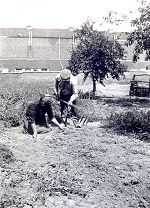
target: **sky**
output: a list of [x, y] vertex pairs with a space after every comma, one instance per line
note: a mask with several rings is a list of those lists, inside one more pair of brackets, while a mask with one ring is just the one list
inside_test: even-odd
[[[78, 28], [89, 18], [97, 22], [97, 27], [101, 28], [98, 23], [101, 22], [103, 16], [107, 15], [109, 11], [113, 11], [118, 12], [119, 15], [125, 14], [131, 19], [137, 16], [137, 9], [140, 3], [135, 0], [0, 0], [0, 28], [6, 28], [10, 27], [17, 28], [24, 28], [28, 25], [30, 25], [34, 28], [49, 28], [66, 29], [70, 27]], [[109, 29], [124, 31], [132, 30], [130, 26], [129, 21], [121, 25], [115, 27], [111, 25], [103, 26], [103, 28], [110, 27]], [[147, 0], [148, 3], [150, 0]]]

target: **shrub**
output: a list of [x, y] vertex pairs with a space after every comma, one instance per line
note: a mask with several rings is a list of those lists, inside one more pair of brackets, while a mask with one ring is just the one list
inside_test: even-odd
[[9, 148], [3, 144], [0, 144], [0, 167], [2, 167], [6, 162], [7, 164], [13, 162], [15, 159], [13, 154]]
[[118, 105], [123, 107], [127, 107], [136, 105], [140, 105], [140, 107], [142, 107], [141, 104], [145, 104], [143, 106], [149, 107], [149, 103], [150, 103], [149, 99], [137, 97], [132, 97], [134, 98], [128, 97], [119, 97], [115, 98], [107, 98], [102, 100], [104, 100], [106, 104], [111, 104], [115, 105], [113, 104]]
[[94, 99], [95, 97], [95, 93], [92, 92], [94, 91], [88, 91], [84, 92], [84, 91], [80, 89], [78, 93], [79, 97], [79, 98], [84, 99]]
[[129, 111], [117, 113], [111, 113], [110, 117], [108, 119], [108, 125], [114, 129], [118, 132], [123, 133], [129, 133], [140, 134], [138, 135], [145, 133], [150, 133], [150, 111], [139, 110], [139, 111], [135, 109]]

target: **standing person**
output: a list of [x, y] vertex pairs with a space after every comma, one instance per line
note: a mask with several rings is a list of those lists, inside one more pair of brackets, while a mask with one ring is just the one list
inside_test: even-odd
[[51, 129], [48, 124], [47, 122], [46, 115], [47, 114], [49, 119], [57, 126], [62, 130], [63, 130], [63, 127], [61, 123], [60, 125], [54, 116], [52, 108], [50, 99], [50, 95], [46, 94], [45, 95], [41, 95], [39, 100], [34, 102], [31, 102], [28, 106], [26, 110], [26, 122], [24, 122], [24, 131], [25, 129], [28, 133], [33, 135], [33, 138], [36, 138], [38, 133], [46, 133], [50, 131], [51, 131]]
[[[63, 119], [63, 113], [66, 107], [70, 106], [75, 103], [78, 96], [78, 88], [77, 81], [76, 77], [72, 75], [71, 71], [68, 69], [64, 69], [56, 76], [55, 81], [54, 92], [56, 96], [56, 99], [60, 100], [61, 116]], [[71, 107], [71, 112], [73, 115], [78, 117], [77, 113], [73, 107]], [[63, 103], [62, 100], [68, 103], [69, 104]]]

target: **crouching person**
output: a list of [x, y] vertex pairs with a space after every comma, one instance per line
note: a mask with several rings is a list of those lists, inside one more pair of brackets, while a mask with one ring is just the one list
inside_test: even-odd
[[34, 102], [31, 102], [28, 106], [26, 110], [26, 112], [24, 124], [24, 131], [25, 131], [30, 134], [33, 135], [33, 138], [36, 138], [38, 133], [46, 133], [52, 130], [50, 128], [46, 118], [46, 114], [47, 114], [50, 121], [51, 121], [62, 130], [63, 130], [63, 125], [58, 122], [54, 116], [52, 108], [50, 99], [50, 95], [44, 94], [46, 95], [41, 95], [39, 100]]

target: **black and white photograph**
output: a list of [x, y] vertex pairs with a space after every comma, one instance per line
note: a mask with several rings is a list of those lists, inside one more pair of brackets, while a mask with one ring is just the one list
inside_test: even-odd
[[54, 0], [0, 0], [0, 208], [150, 208], [150, 0]]

